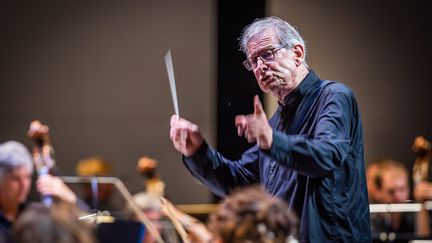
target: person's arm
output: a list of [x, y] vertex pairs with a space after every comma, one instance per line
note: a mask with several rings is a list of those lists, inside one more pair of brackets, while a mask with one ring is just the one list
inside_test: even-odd
[[184, 163], [191, 173], [207, 186], [214, 193], [220, 196], [225, 196], [233, 187], [249, 184], [254, 182], [258, 182], [258, 166], [256, 162], [258, 161], [258, 150], [256, 146], [244, 154], [240, 160], [236, 161], [232, 161], [225, 158], [219, 153], [207, 145], [200, 132], [198, 126], [184, 119], [174, 115], [171, 119], [170, 137], [175, 148], [182, 153]]
[[[305, 175], [315, 177], [325, 176], [329, 174], [343, 163], [347, 156], [351, 145], [351, 139], [356, 136], [361, 136], [361, 130], [357, 130], [356, 127], [362, 128], [357, 118], [358, 114], [357, 106], [355, 100], [350, 91], [345, 92], [339, 91], [330, 91], [323, 100], [323, 107], [317, 117], [315, 133], [309, 137], [304, 135], [289, 135], [275, 131], [273, 134], [273, 140], [271, 148], [268, 152], [271, 156], [284, 165], [294, 169]], [[359, 154], [362, 150], [359, 148], [353, 148], [354, 150], [358, 149]]]
[[239, 160], [233, 161], [224, 157], [218, 152], [204, 142], [202, 146], [193, 156], [189, 157], [183, 156], [184, 163], [188, 170], [214, 193], [219, 196], [227, 196], [234, 187], [247, 185], [259, 182], [258, 159], [259, 150], [257, 146], [255, 146], [246, 151]]
[[46, 176], [39, 177], [36, 183], [37, 188], [38, 192], [42, 194], [43, 195], [50, 195], [58, 198], [64, 201], [72, 204], [76, 204], [77, 202], [77, 197], [75, 193], [59, 178], [54, 176], [48, 175], [44, 175]]

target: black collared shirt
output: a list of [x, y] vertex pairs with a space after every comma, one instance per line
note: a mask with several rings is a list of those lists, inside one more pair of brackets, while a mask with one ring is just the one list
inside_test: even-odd
[[360, 117], [355, 98], [351, 90], [344, 84], [320, 79], [311, 70], [298, 87], [285, 98], [285, 104], [279, 106], [269, 123], [273, 130], [273, 141], [270, 151], [264, 151], [255, 146], [245, 152], [239, 160], [233, 161], [227, 159], [205, 143], [193, 157], [184, 157], [184, 163], [193, 175], [198, 178], [214, 193], [220, 196], [225, 196], [235, 187], [261, 183], [270, 194], [284, 198], [299, 217], [300, 242], [371, 242], [369, 207], [364, 168], [364, 158], [362, 128]]
[[[8, 243], [12, 242], [11, 229], [13, 224], [10, 220], [5, 217], [2, 211], [0, 211], [0, 243]], [[26, 202], [21, 204], [20, 205], [18, 209], [18, 215], [22, 213], [28, 205], [28, 203]]]

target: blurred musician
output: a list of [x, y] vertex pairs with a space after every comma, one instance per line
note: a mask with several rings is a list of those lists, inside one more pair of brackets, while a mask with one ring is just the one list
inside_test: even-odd
[[[375, 198], [375, 203], [393, 204], [394, 203], [406, 203], [410, 197], [410, 190], [408, 172], [403, 163], [390, 159], [385, 159], [372, 162], [378, 167], [374, 178], [372, 178], [375, 187], [377, 191]], [[373, 233], [390, 232], [412, 234], [414, 233], [414, 218], [412, 214], [391, 212], [393, 213], [381, 213], [371, 214], [371, 225]]]
[[[17, 220], [18, 216], [29, 204], [27, 200], [31, 186], [31, 181], [33, 170], [33, 160], [31, 154], [23, 144], [16, 141], [8, 141], [0, 144], [0, 242], [10, 242], [10, 230], [15, 221]], [[77, 203], [77, 196], [57, 177], [46, 174], [45, 176], [39, 177], [36, 183], [38, 192], [44, 195], [50, 195], [54, 200], [61, 200], [73, 204]], [[48, 127], [43, 126], [39, 126], [45, 134], [48, 138]]]

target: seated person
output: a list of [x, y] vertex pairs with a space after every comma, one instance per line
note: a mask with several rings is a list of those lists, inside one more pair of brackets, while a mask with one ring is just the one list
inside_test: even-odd
[[[375, 203], [383, 203], [387, 204], [400, 203], [407, 203], [410, 197], [410, 187], [408, 178], [408, 172], [405, 166], [400, 162], [389, 159], [385, 159], [374, 162], [377, 166], [377, 170], [375, 177], [371, 178], [379, 196], [376, 199]], [[393, 212], [391, 213], [377, 213], [371, 214], [371, 225], [373, 233], [389, 232], [402, 233], [414, 233], [414, 214], [410, 213], [401, 213]]]
[[265, 192], [263, 188], [258, 186], [239, 188], [235, 191], [222, 202], [215, 213], [210, 216], [210, 220], [208, 224], [209, 230], [213, 233], [215, 242], [220, 243], [236, 242], [279, 243], [284, 243], [297, 242], [297, 232], [298, 222], [297, 218], [289, 209], [287, 204], [279, 198], [273, 197], [269, 194]]
[[55, 203], [50, 207], [46, 207], [41, 204], [34, 204], [26, 209], [19, 217], [13, 227], [13, 237], [15, 243], [26, 243], [30, 242], [35, 243], [73, 243], [77, 242], [82, 243], [95, 243], [94, 232], [91, 225], [79, 220], [79, 218], [83, 213], [74, 205], [60, 201]]
[[[20, 213], [28, 204], [27, 200], [31, 186], [31, 181], [33, 170], [33, 163], [31, 155], [24, 145], [15, 141], [9, 141], [0, 144], [0, 239], [4, 242], [10, 241], [10, 229]], [[77, 197], [59, 178], [48, 175], [38, 178], [37, 185], [37, 190], [44, 195], [50, 195], [58, 199], [66, 201], [72, 204], [77, 203]]]

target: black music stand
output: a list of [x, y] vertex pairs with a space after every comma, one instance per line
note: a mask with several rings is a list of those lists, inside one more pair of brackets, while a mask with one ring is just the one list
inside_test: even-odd
[[116, 243], [120, 242], [125, 243], [142, 243], [145, 235], [145, 227], [140, 222], [121, 220], [117, 220], [111, 223], [101, 223], [97, 225], [97, 237], [99, 243]]

